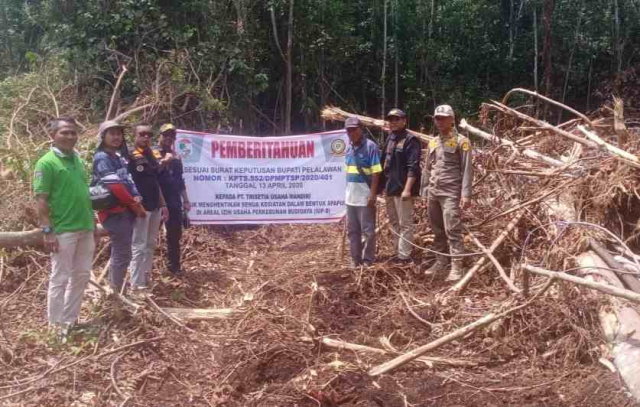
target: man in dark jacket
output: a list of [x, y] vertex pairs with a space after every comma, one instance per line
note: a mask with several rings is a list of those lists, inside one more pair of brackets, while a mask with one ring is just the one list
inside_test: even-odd
[[183, 176], [183, 163], [174, 151], [174, 147], [176, 136], [176, 130], [174, 124], [166, 123], [160, 127], [159, 145], [154, 148], [154, 155], [160, 164], [159, 171], [160, 186], [168, 208], [169, 216], [165, 224], [167, 241], [167, 252], [169, 263], [169, 271], [175, 276], [181, 276], [183, 272], [180, 255], [180, 240], [182, 235], [184, 211], [188, 212], [191, 207]]
[[406, 115], [402, 110], [394, 108], [386, 116], [391, 133], [387, 139], [382, 153], [381, 162], [385, 179], [384, 187], [387, 212], [396, 243], [397, 251], [397, 261], [402, 262], [410, 262], [412, 249], [414, 228], [413, 215], [414, 199], [419, 193], [421, 171], [420, 168], [421, 144], [419, 139], [413, 135], [408, 133], [406, 127], [407, 123]]

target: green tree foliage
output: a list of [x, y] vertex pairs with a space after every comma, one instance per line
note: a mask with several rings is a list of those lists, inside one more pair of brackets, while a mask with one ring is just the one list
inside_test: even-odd
[[[227, 125], [242, 133], [270, 134], [281, 132], [284, 123], [286, 70], [274, 39], [271, 12], [273, 7], [278, 38], [284, 48], [287, 36], [289, 0], [252, 1], [248, 0], [4, 0], [0, 6], [0, 78], [35, 71], [53, 57], [67, 62], [70, 72], [80, 79], [98, 118], [106, 112], [113, 83], [124, 64], [131, 72], [124, 77], [121, 99], [126, 103], [142, 98], [157, 98], [165, 102], [157, 118], [176, 120], [186, 127], [210, 130]], [[294, 7], [293, 42], [293, 133], [323, 128], [318, 111], [327, 103], [376, 117], [381, 115], [384, 4], [388, 7], [386, 94], [385, 106], [393, 106], [397, 74], [399, 105], [409, 112], [412, 126], [425, 125], [435, 104], [449, 103], [465, 114], [474, 114], [480, 101], [498, 97], [513, 87], [534, 88], [534, 59], [542, 53], [543, 28], [541, 22], [544, 0], [353, 0], [297, 0]], [[561, 98], [580, 109], [585, 109], [594, 86], [635, 64], [640, 40], [640, 1], [565, 0], [555, 2], [551, 20], [552, 97]], [[534, 26], [538, 31], [538, 54], [534, 47]], [[537, 77], [542, 78], [542, 60]], [[539, 20], [534, 24], [534, 9]]]

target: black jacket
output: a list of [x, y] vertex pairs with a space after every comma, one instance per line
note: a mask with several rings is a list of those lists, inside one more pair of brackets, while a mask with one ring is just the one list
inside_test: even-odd
[[401, 134], [392, 133], [386, 140], [381, 158], [381, 163], [383, 170], [385, 181], [385, 192], [387, 196], [400, 196], [403, 190], [408, 177], [415, 177], [416, 181], [413, 186], [411, 192], [412, 196], [419, 196], [421, 171], [420, 167], [421, 155], [421, 142], [416, 136], [409, 134], [406, 130]]

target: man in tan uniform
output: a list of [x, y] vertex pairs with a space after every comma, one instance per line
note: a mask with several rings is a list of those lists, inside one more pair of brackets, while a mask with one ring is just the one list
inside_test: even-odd
[[[466, 137], [459, 135], [455, 126], [455, 118], [453, 108], [448, 105], [442, 105], [435, 108], [434, 119], [439, 135], [429, 143], [427, 162], [422, 176], [421, 195], [427, 199], [429, 220], [435, 236], [433, 248], [437, 253], [451, 253], [451, 267], [447, 281], [457, 281], [462, 277], [463, 267], [463, 257], [455, 257], [464, 253], [463, 227], [461, 216], [461, 210], [470, 207], [473, 176], [472, 169], [472, 154], [470, 142]], [[436, 254], [436, 263], [424, 273], [431, 276], [441, 272], [447, 271], [449, 263], [448, 256], [441, 254]]]

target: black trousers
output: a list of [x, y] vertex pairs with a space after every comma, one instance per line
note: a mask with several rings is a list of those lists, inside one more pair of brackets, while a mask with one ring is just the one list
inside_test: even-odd
[[166, 231], [167, 251], [169, 263], [169, 268], [170, 272], [175, 273], [181, 271], [181, 258], [180, 241], [182, 236], [183, 222], [183, 215], [182, 208], [168, 207], [169, 213], [169, 217], [165, 225]]

